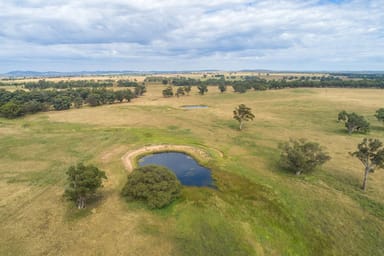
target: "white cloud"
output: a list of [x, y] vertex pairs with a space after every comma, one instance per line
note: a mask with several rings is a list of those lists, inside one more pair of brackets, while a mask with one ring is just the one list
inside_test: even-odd
[[384, 8], [380, 0], [363, 1], [359, 0], [342, 1], [288, 0], [259, 1], [241, 0], [226, 0], [199, 1], [177, 0], [160, 1], [148, 0], [112, 0], [107, 2], [99, 0], [61, 1], [18, 0], [1, 2], [0, 27], [0, 72], [8, 71], [12, 69], [46, 69], [46, 63], [54, 63], [58, 68], [82, 70], [91, 68], [106, 69], [122, 69], [133, 68], [146, 70], [218, 68], [225, 69], [260, 68], [283, 69], [368, 69], [384, 69], [380, 66], [384, 57]]

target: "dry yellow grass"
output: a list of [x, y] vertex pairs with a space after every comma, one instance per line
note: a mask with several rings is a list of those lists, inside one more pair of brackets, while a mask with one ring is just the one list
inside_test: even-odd
[[[175, 240], [170, 239], [169, 232], [176, 229], [178, 215], [167, 218], [142, 209], [129, 206], [120, 198], [119, 192], [127, 176], [120, 158], [128, 151], [152, 143], [194, 144], [217, 148], [224, 153], [224, 157], [216, 159], [217, 165], [221, 168], [267, 186], [286, 204], [287, 210], [302, 225], [307, 225], [305, 218], [319, 232], [332, 237], [335, 248], [331, 249], [336, 254], [343, 250], [357, 252], [364, 241], [360, 221], [366, 222], [372, 232], [383, 236], [384, 220], [363, 209], [349, 193], [358, 191], [362, 175], [362, 169], [359, 162], [348, 155], [362, 139], [361, 135], [348, 136], [341, 125], [336, 122], [337, 114], [340, 110], [355, 111], [368, 117], [373, 127], [370, 136], [384, 140], [383, 128], [373, 117], [374, 111], [383, 105], [384, 91], [368, 89], [294, 89], [236, 94], [232, 92], [220, 93], [216, 87], [210, 87], [207, 95], [199, 96], [195, 87], [189, 96], [168, 98], [161, 97], [162, 85], [150, 84], [146, 95], [130, 103], [56, 112], [40, 113], [16, 121], [1, 120], [7, 125], [0, 126], [1, 149], [3, 153], [0, 166], [0, 254], [33, 255], [169, 255], [177, 253]], [[62, 198], [66, 168], [80, 160], [95, 163], [107, 172], [108, 180], [102, 190], [104, 196], [99, 202], [89, 205], [92, 210], [87, 217], [77, 217]], [[285, 141], [290, 138], [304, 137], [318, 142], [327, 147], [333, 159], [324, 168], [305, 179], [297, 179], [279, 171], [276, 166], [278, 142]], [[243, 232], [245, 240], [249, 240], [255, 251], [265, 255], [284, 254], [284, 242], [262, 237], [262, 226], [248, 220], [251, 216], [241, 211], [225, 212]], [[378, 171], [371, 176], [366, 195], [369, 199], [384, 204], [384, 172]], [[243, 132], [237, 131], [237, 123], [232, 118], [232, 111], [240, 102], [251, 107], [255, 115], [255, 121], [247, 123]], [[211, 199], [215, 211], [222, 211], [231, 206], [217, 198]], [[184, 110], [181, 105], [209, 105], [208, 109]], [[175, 207], [178, 214], [187, 214], [180, 209], [190, 210], [192, 203], [186, 203]], [[10, 177], [26, 175], [32, 180], [10, 182]], [[59, 178], [46, 181], [40, 173], [55, 174]], [[273, 222], [267, 229], [274, 229]]]

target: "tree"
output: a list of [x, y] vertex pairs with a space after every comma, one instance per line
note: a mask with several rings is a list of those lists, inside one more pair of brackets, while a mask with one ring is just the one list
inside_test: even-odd
[[128, 89], [124, 91], [124, 97], [129, 103], [134, 97], [134, 96], [133, 92], [129, 89]]
[[25, 103], [24, 103], [23, 107], [25, 112], [28, 113], [35, 113], [39, 112], [43, 110], [43, 104], [34, 100], [32, 100]]
[[187, 94], [188, 96], [191, 90], [191, 86], [189, 85], [185, 86], [184, 85], [184, 90]]
[[174, 95], [173, 90], [174, 89], [170, 86], [169, 85], [166, 89], [162, 90], [162, 93], [164, 97], [172, 97]]
[[221, 93], [225, 92], [227, 89], [227, 87], [224, 81], [222, 84], [221, 82], [218, 86], [219, 89]]
[[137, 97], [141, 96], [146, 92], [146, 88], [144, 84], [140, 84], [142, 85], [136, 85], [138, 86], [134, 87], [134, 93], [135, 97]]
[[185, 95], [184, 87], [180, 87], [180, 85], [177, 89], [176, 94], [177, 97]]
[[93, 196], [98, 188], [102, 186], [102, 179], [107, 179], [105, 172], [100, 170], [96, 167], [92, 165], [87, 166], [81, 163], [76, 166], [71, 166], [67, 171], [69, 186], [65, 191], [64, 195], [69, 199], [76, 202], [77, 207], [80, 209], [86, 207], [86, 200]]
[[381, 108], [377, 110], [376, 111], [375, 117], [377, 118], [377, 120], [384, 123], [384, 108]]
[[0, 115], [5, 117], [8, 118], [14, 118], [22, 116], [25, 114], [24, 111], [23, 107], [21, 105], [11, 101], [9, 101], [0, 107]]
[[147, 204], [151, 208], [163, 208], [179, 197], [181, 190], [181, 184], [174, 174], [168, 169], [166, 167], [154, 165], [146, 165], [148, 166], [139, 167], [132, 171], [128, 176], [127, 182], [122, 191], [122, 195], [126, 197], [130, 201], [137, 200], [142, 201]]
[[116, 100], [120, 102], [120, 103], [124, 100], [125, 92], [121, 90], [115, 92], [115, 96]]
[[344, 110], [338, 113], [338, 121], [342, 121], [345, 123], [345, 127], [348, 129], [348, 133], [351, 134], [354, 132], [365, 133], [369, 132], [369, 128], [370, 124], [366, 121], [364, 117], [357, 114], [353, 112], [352, 113], [348, 113]]
[[234, 116], [232, 117], [239, 122], [239, 129], [242, 130], [243, 125], [244, 121], [248, 121], [253, 120], [255, 116], [254, 115], [251, 111], [251, 108], [250, 108], [243, 104], [240, 104], [238, 107], [237, 106], [233, 112]]
[[54, 98], [53, 102], [53, 106], [55, 110], [66, 110], [70, 108], [71, 104], [71, 99], [69, 97], [65, 96], [59, 96], [55, 98]]
[[201, 84], [197, 86], [198, 90], [199, 90], [199, 94], [202, 95], [204, 95], [207, 91], [208, 93], [208, 90], [207, 85], [203, 84]]
[[78, 96], [73, 99], [74, 107], [77, 108], [81, 108], [83, 104], [83, 98]]
[[232, 85], [233, 88], [235, 92], [241, 93], [245, 93], [249, 88], [244, 84], [243, 83], [240, 83]]
[[90, 93], [92, 94], [89, 94], [86, 100], [87, 103], [91, 106], [98, 106], [102, 104], [101, 99], [101, 98], [98, 94], [94, 93]]
[[318, 166], [323, 164], [330, 159], [330, 158], [326, 152], [323, 152], [323, 148], [319, 144], [314, 142], [310, 142], [304, 139], [300, 139], [296, 140], [290, 139], [290, 141], [279, 144], [279, 147], [282, 151], [280, 157], [280, 165], [288, 170], [293, 172], [298, 175], [312, 171]]
[[362, 142], [357, 146], [358, 150], [349, 154], [353, 156], [358, 158], [362, 163], [364, 167], [364, 176], [363, 181], [362, 188], [365, 192], [367, 183], [368, 175], [371, 171], [373, 173], [376, 169], [380, 168], [384, 168], [384, 151], [383, 144], [380, 140], [376, 139], [370, 139], [364, 138]]

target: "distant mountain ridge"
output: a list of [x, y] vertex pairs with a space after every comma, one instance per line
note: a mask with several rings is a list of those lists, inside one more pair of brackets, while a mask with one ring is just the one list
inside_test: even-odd
[[11, 71], [4, 74], [0, 74], [0, 76], [13, 78], [20, 77], [61, 77], [84, 76], [106, 75], [110, 75], [139, 74], [141, 75], [146, 74], [173, 74], [177, 73], [181, 74], [182, 73], [205, 72], [218, 72], [218, 70], [206, 70], [184, 71], [131, 71], [127, 70], [123, 71], [88, 71], [66, 72], [48, 71], [44, 72], [32, 71], [22, 71], [16, 70], [18, 71]]
[[234, 71], [224, 71], [212, 69], [208, 69], [204, 70], [195, 70], [173, 71], [132, 71], [128, 70], [122, 71], [82, 71], [68, 72], [48, 71], [44, 72], [34, 71], [19, 71], [21, 70], [11, 71], [0, 75], [0, 77], [17, 78], [34, 78], [63, 77], [86, 76], [119, 75], [131, 75], [138, 74], [136, 75], [155, 74], [177, 74], [203, 72], [251, 72], [286, 73], [310, 73], [314, 72], [327, 73], [336, 75], [359, 74], [384, 74], [384, 71], [287, 71], [282, 71], [263, 69], [246, 69]]
[[65, 72], [49, 71], [45, 72], [31, 71], [13, 71], [3, 74], [3, 76], [10, 77], [64, 77], [77, 76], [98, 75], [110, 75], [117, 74], [115, 75], [128, 74], [140, 73], [142, 72], [132, 71], [89, 71], [69, 72]]

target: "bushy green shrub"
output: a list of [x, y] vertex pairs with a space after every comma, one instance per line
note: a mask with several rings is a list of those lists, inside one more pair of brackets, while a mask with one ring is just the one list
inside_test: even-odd
[[128, 176], [128, 180], [122, 191], [122, 195], [130, 201], [137, 200], [142, 201], [148, 205], [148, 207], [152, 209], [157, 208], [163, 208], [179, 197], [181, 190], [181, 184], [175, 175], [168, 169], [164, 167], [155, 165], [146, 165], [148, 166], [139, 167], [134, 170]]
[[286, 169], [299, 175], [302, 173], [306, 173], [314, 170], [316, 167], [321, 165], [330, 160], [328, 153], [324, 152], [322, 147], [317, 143], [308, 141], [304, 139], [299, 139], [295, 140], [291, 139], [290, 141], [279, 144], [279, 147], [281, 151], [280, 162], [281, 166]]

